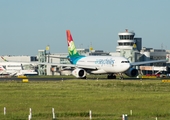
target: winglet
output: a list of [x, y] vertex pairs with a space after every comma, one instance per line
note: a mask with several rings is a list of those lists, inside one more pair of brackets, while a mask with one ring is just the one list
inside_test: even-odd
[[8, 62], [8, 60], [7, 60], [1, 56], [2, 59], [6, 62]]

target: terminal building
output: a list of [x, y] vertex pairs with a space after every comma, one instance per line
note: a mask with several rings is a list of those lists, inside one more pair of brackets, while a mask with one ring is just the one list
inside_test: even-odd
[[21, 61], [28, 62], [32, 62], [37, 61], [37, 56], [28, 56], [20, 55], [22, 56], [8, 55], [3, 55], [2, 57], [1, 55], [0, 62], [9, 61], [15, 61], [20, 62]]
[[[125, 57], [131, 62], [135, 62], [153, 60], [157, 60], [169, 58], [170, 54], [169, 50], [162, 49], [158, 49], [142, 47], [142, 38], [138, 37], [135, 37], [135, 32], [131, 31], [128, 31], [127, 29], [123, 32], [118, 33], [118, 38], [117, 42], [118, 44], [116, 48], [116, 52], [105, 52], [102, 50], [96, 50], [92, 49], [92, 46], [90, 49], [86, 49], [82, 48], [76, 50], [81, 54], [87, 56], [92, 55], [101, 56], [99, 55], [106, 56], [121, 56]], [[66, 59], [63, 58], [68, 56], [68, 53], [60, 53], [50, 54], [49, 50], [38, 50], [38, 55], [36, 56], [2, 56], [9, 61], [20, 61], [31, 62], [35, 61], [42, 62], [54, 63], [65, 64], [70, 64], [70, 62]], [[38, 70], [38, 74], [41, 75], [70, 75], [72, 70], [71, 68], [64, 68], [57, 66], [53, 65], [49, 65], [37, 64]], [[159, 63], [149, 64], [142, 66], [136, 66], [141, 72], [142, 70], [142, 74], [146, 74], [160, 72], [169, 72], [168, 66], [170, 66], [169, 64], [170, 60], [166, 63]], [[0, 62], [5, 60], [2, 59], [1, 58]]]

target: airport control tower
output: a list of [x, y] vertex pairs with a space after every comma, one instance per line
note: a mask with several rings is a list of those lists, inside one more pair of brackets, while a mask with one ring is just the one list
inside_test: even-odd
[[123, 56], [127, 58], [132, 62], [137, 61], [137, 54], [139, 54], [140, 49], [141, 51], [142, 45], [142, 38], [134, 38], [135, 34], [133, 31], [129, 32], [127, 28], [125, 31], [126, 32], [122, 32], [118, 33], [119, 39], [117, 42], [118, 42], [118, 46], [116, 47], [116, 51], [119, 52], [120, 52], [121, 56]]
[[118, 45], [116, 49], [117, 52], [120, 52], [120, 49], [125, 49], [129, 50], [133, 49], [135, 42], [134, 38], [135, 34], [134, 32], [129, 32], [126, 28], [126, 31], [124, 32], [118, 33], [119, 39], [117, 42], [118, 42]]

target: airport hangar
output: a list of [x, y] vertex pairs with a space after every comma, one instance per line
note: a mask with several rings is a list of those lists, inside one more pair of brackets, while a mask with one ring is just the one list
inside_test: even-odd
[[[106, 56], [123, 56], [127, 58], [131, 62], [135, 62], [153, 60], [157, 60], [169, 58], [170, 54], [170, 50], [166, 50], [162, 48], [160, 49], [142, 47], [142, 38], [138, 37], [135, 37], [135, 32], [131, 31], [128, 31], [127, 29], [123, 32], [118, 33], [119, 40], [117, 40], [118, 45], [116, 48], [116, 52], [105, 52], [102, 50], [95, 50], [91, 47], [88, 49], [81, 48], [76, 50], [81, 54], [84, 55], [92, 55], [101, 56], [99, 55]], [[58, 63], [63, 64], [67, 64], [71, 63], [66, 59], [60, 58], [58, 57], [64, 57], [68, 56], [68, 53], [58, 53], [50, 54], [49, 50], [43, 49], [45, 50], [38, 50], [38, 55], [36, 56], [17, 56], [7, 55], [3, 56], [6, 60], [10, 61], [14, 61], [33, 62], [37, 61], [41, 62]], [[55, 66], [47, 65], [35, 65], [35, 69], [37, 69], [39, 75], [70, 75], [72, 70], [69, 68], [64, 68]], [[138, 70], [144, 74], [153, 74], [162, 72], [163, 73], [170, 73], [170, 68], [169, 70], [170, 64], [170, 60], [166, 63], [160, 63], [148, 64], [144, 66], [138, 66]], [[5, 61], [2, 59], [0, 59], [0, 62]]]

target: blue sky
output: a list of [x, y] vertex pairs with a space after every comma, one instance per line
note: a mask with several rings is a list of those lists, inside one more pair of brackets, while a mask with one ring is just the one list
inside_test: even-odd
[[37, 55], [39, 49], [45, 49], [46, 45], [50, 45], [50, 53], [63, 53], [67, 52], [67, 48], [66, 35], [65, 31], [70, 28], [76, 47], [78, 48], [82, 47], [87, 48], [92, 44], [93, 48], [97, 50], [102, 50], [110, 52], [114, 52], [116, 49], [118, 37], [118, 33], [126, 30], [124, 29], [129, 29], [129, 31], [134, 31], [137, 37], [142, 37], [142, 41], [143, 47], [152, 47], [156, 49], [160, 49], [162, 45], [166, 49], [170, 49], [170, 39], [169, 41], [170, 33], [170, 0], [0, 0], [0, 38], [1, 44], [0, 51], [0, 55]]

